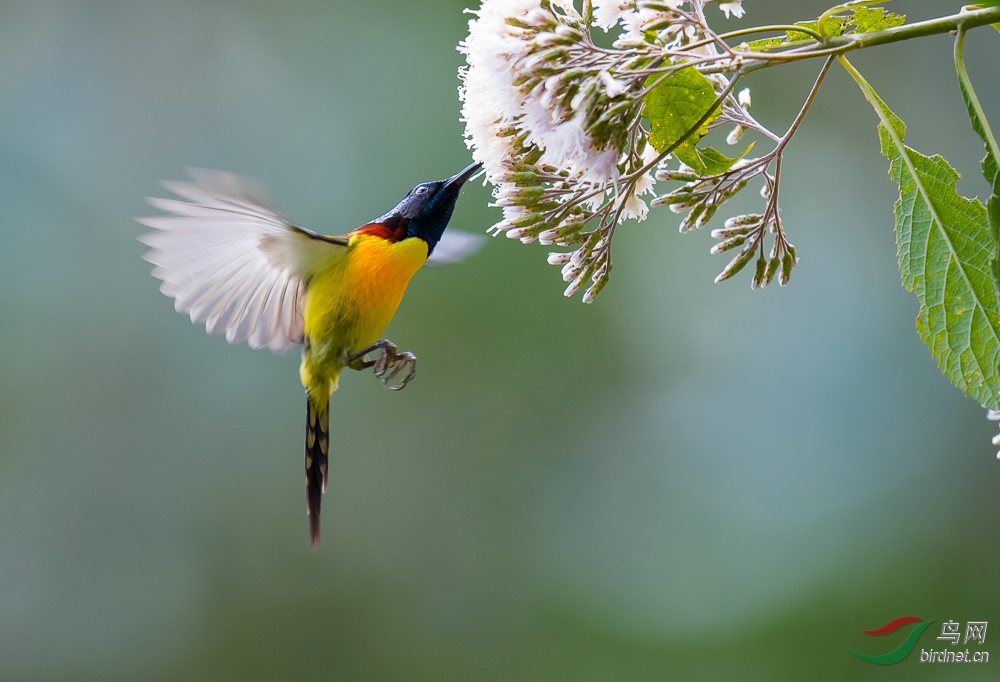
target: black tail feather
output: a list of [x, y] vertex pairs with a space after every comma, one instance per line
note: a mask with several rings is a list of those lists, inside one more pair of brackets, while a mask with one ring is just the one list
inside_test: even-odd
[[307, 407], [305, 461], [307, 511], [309, 519], [310, 541], [311, 548], [318, 547], [320, 539], [320, 516], [322, 497], [326, 490], [328, 470], [329, 432], [329, 405], [328, 401], [321, 406], [316, 405], [313, 399], [309, 397]]

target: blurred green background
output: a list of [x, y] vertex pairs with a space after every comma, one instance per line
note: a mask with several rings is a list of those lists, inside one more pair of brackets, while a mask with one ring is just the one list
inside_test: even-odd
[[[802, 261], [787, 288], [750, 292], [748, 275], [720, 287], [711, 281], [724, 264], [707, 232], [679, 236], [676, 216], [662, 209], [618, 231], [613, 281], [592, 307], [563, 298], [558, 269], [544, 264], [545, 248], [498, 238], [463, 265], [420, 272], [387, 335], [420, 357], [419, 378], [402, 394], [388, 393], [370, 374], [346, 376], [332, 406], [335, 447], [320, 551], [308, 552], [302, 468], [303, 400], [296, 357], [229, 346], [175, 312], [150, 274], [132, 217], [152, 211], [142, 200], [189, 165], [227, 169], [260, 179], [295, 222], [339, 234], [385, 211], [418, 181], [448, 176], [468, 163], [456, 94], [457, 44], [467, 28], [463, 0], [351, 2], [6, 0], [0, 7], [0, 605], [0, 679], [5, 681], [224, 680], [895, 680], [994, 679], [999, 660], [983, 666], [871, 665], [847, 655], [844, 646], [880, 654], [896, 645], [860, 634], [904, 613], [942, 621], [999, 620], [998, 465], [984, 411], [944, 380], [914, 330], [917, 301], [899, 286], [891, 210], [896, 193], [877, 148], [876, 118], [853, 83], [836, 67], [787, 155], [782, 214]], [[908, 125], [910, 144], [926, 153], [942, 153], [963, 172], [962, 193], [984, 196], [980, 143], [969, 127], [954, 79], [948, 35], [857, 53], [852, 59]], [[760, 72], [750, 79], [756, 117], [780, 131], [790, 122], [820, 65], [811, 63]], [[987, 29], [970, 34], [967, 56], [985, 108], [1000, 128], [999, 36]], [[828, 5], [813, 0], [748, 1], [742, 25], [813, 18]], [[463, 193], [452, 226], [479, 232], [499, 218], [476, 182]], [[913, 1], [892, 4], [915, 20], [959, 10], [961, 2]], [[917, 647], [937, 645], [932, 624]]]

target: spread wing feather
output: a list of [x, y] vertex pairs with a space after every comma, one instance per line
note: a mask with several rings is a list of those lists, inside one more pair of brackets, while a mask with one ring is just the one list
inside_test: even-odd
[[174, 299], [177, 311], [189, 314], [194, 323], [204, 323], [209, 333], [224, 333], [231, 344], [246, 340], [252, 348], [268, 347], [279, 352], [303, 340], [302, 304], [306, 283], [318, 266], [332, 263], [346, 252], [347, 242], [344, 238], [323, 236], [295, 226], [266, 206], [246, 180], [230, 173], [201, 169], [190, 169], [193, 183], [164, 182], [164, 187], [186, 200], [150, 198], [148, 202], [168, 215], [136, 219], [156, 231], [138, 238], [152, 249], [143, 257], [154, 265], [153, 275], [162, 281], [161, 292]]

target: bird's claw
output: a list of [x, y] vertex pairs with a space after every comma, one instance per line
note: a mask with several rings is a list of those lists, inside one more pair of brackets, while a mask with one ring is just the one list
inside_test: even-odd
[[[410, 352], [396, 353], [385, 348], [380, 355], [374, 367], [374, 373], [389, 390], [402, 390], [414, 378], [416, 370], [416, 357]], [[405, 369], [406, 373], [400, 378], [399, 383], [392, 383], [402, 374]]]
[[[390, 390], [396, 391], [401, 390], [415, 377], [416, 369], [416, 356], [410, 352], [398, 352], [396, 345], [386, 339], [383, 339], [353, 355], [349, 359], [353, 364], [360, 360], [359, 366], [351, 365], [358, 369], [373, 367], [373, 374]], [[364, 356], [376, 350], [380, 351], [376, 361], [364, 361]], [[398, 383], [393, 383], [401, 376]]]

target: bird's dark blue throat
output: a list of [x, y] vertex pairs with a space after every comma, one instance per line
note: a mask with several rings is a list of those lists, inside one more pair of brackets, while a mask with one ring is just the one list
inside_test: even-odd
[[450, 178], [443, 180], [426, 182], [417, 185], [390, 211], [370, 224], [387, 227], [386, 233], [392, 233], [390, 238], [394, 241], [412, 237], [422, 238], [428, 245], [428, 256], [432, 252], [440, 239], [451, 217], [461, 189], [467, 180], [482, 168], [481, 163], [474, 163]]

